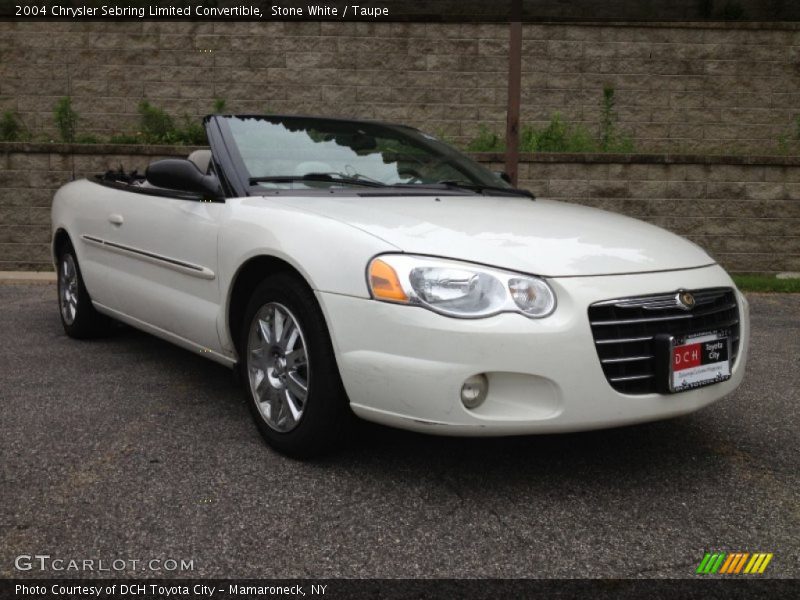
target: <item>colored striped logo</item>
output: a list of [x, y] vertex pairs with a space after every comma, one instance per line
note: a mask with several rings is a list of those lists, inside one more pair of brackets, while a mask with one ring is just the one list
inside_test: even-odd
[[696, 574], [763, 574], [773, 557], [773, 553], [734, 553], [717, 552], [713, 553], [706, 553], [696, 570]]

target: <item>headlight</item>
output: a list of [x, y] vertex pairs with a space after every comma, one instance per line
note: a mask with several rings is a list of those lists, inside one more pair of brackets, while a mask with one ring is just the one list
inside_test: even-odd
[[389, 255], [375, 257], [368, 266], [368, 283], [373, 296], [377, 300], [421, 306], [445, 315], [466, 318], [488, 317], [503, 312], [518, 312], [532, 318], [546, 317], [552, 313], [556, 304], [555, 296], [549, 285], [541, 278], [499, 270], [461, 262], [408, 255]]

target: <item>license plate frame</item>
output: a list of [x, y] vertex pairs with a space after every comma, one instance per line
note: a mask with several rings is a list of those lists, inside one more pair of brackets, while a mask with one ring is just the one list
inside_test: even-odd
[[668, 355], [662, 359], [668, 362], [667, 390], [671, 393], [678, 393], [720, 383], [731, 378], [732, 337], [730, 329], [719, 329], [708, 331], [691, 333], [678, 336], [669, 336]]

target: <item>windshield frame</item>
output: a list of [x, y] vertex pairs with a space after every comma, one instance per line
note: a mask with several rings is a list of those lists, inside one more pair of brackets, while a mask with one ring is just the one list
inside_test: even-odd
[[[506, 195], [529, 195], [529, 193], [509, 185], [494, 173], [449, 145], [411, 126], [374, 121], [313, 116], [236, 114], [232, 115], [208, 115], [204, 120], [212, 151], [225, 172], [232, 191], [239, 196], [290, 195], [311, 195], [335, 193], [359, 194], [367, 191], [372, 195], [394, 194], [405, 195], [428, 194], [432, 195], [481, 194], [485, 188]], [[433, 155], [438, 155], [445, 159], [448, 166], [465, 177], [465, 183], [471, 182], [476, 187], [451, 185], [446, 186], [430, 183], [390, 183], [383, 186], [369, 187], [331, 181], [329, 186], [298, 188], [270, 188], [254, 183], [255, 178], [248, 170], [230, 125], [230, 119], [252, 119], [280, 123], [318, 122], [322, 125], [349, 125], [380, 129], [393, 134]], [[303, 178], [298, 176], [297, 181], [302, 182]]]

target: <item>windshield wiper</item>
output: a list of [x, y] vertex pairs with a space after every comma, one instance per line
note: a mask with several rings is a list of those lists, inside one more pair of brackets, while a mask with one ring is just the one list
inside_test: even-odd
[[454, 180], [439, 181], [439, 184], [447, 186], [453, 189], [459, 188], [463, 189], [472, 190], [478, 193], [491, 192], [519, 196], [524, 196], [535, 200], [535, 196], [530, 191], [521, 189], [498, 186], [494, 186]]
[[464, 190], [480, 194], [488, 192], [516, 196], [522, 196], [534, 199], [536, 198], [530, 191], [521, 189], [487, 185], [453, 180], [447, 180], [434, 183], [414, 183], [392, 184], [393, 187], [402, 187], [428, 189], [459, 190]]
[[324, 182], [339, 183], [372, 187], [387, 187], [382, 183], [374, 180], [363, 178], [360, 176], [349, 176], [336, 173], [307, 173], [303, 175], [282, 175], [274, 176], [254, 177], [249, 180], [251, 185], [261, 183], [290, 183], [300, 181]]

